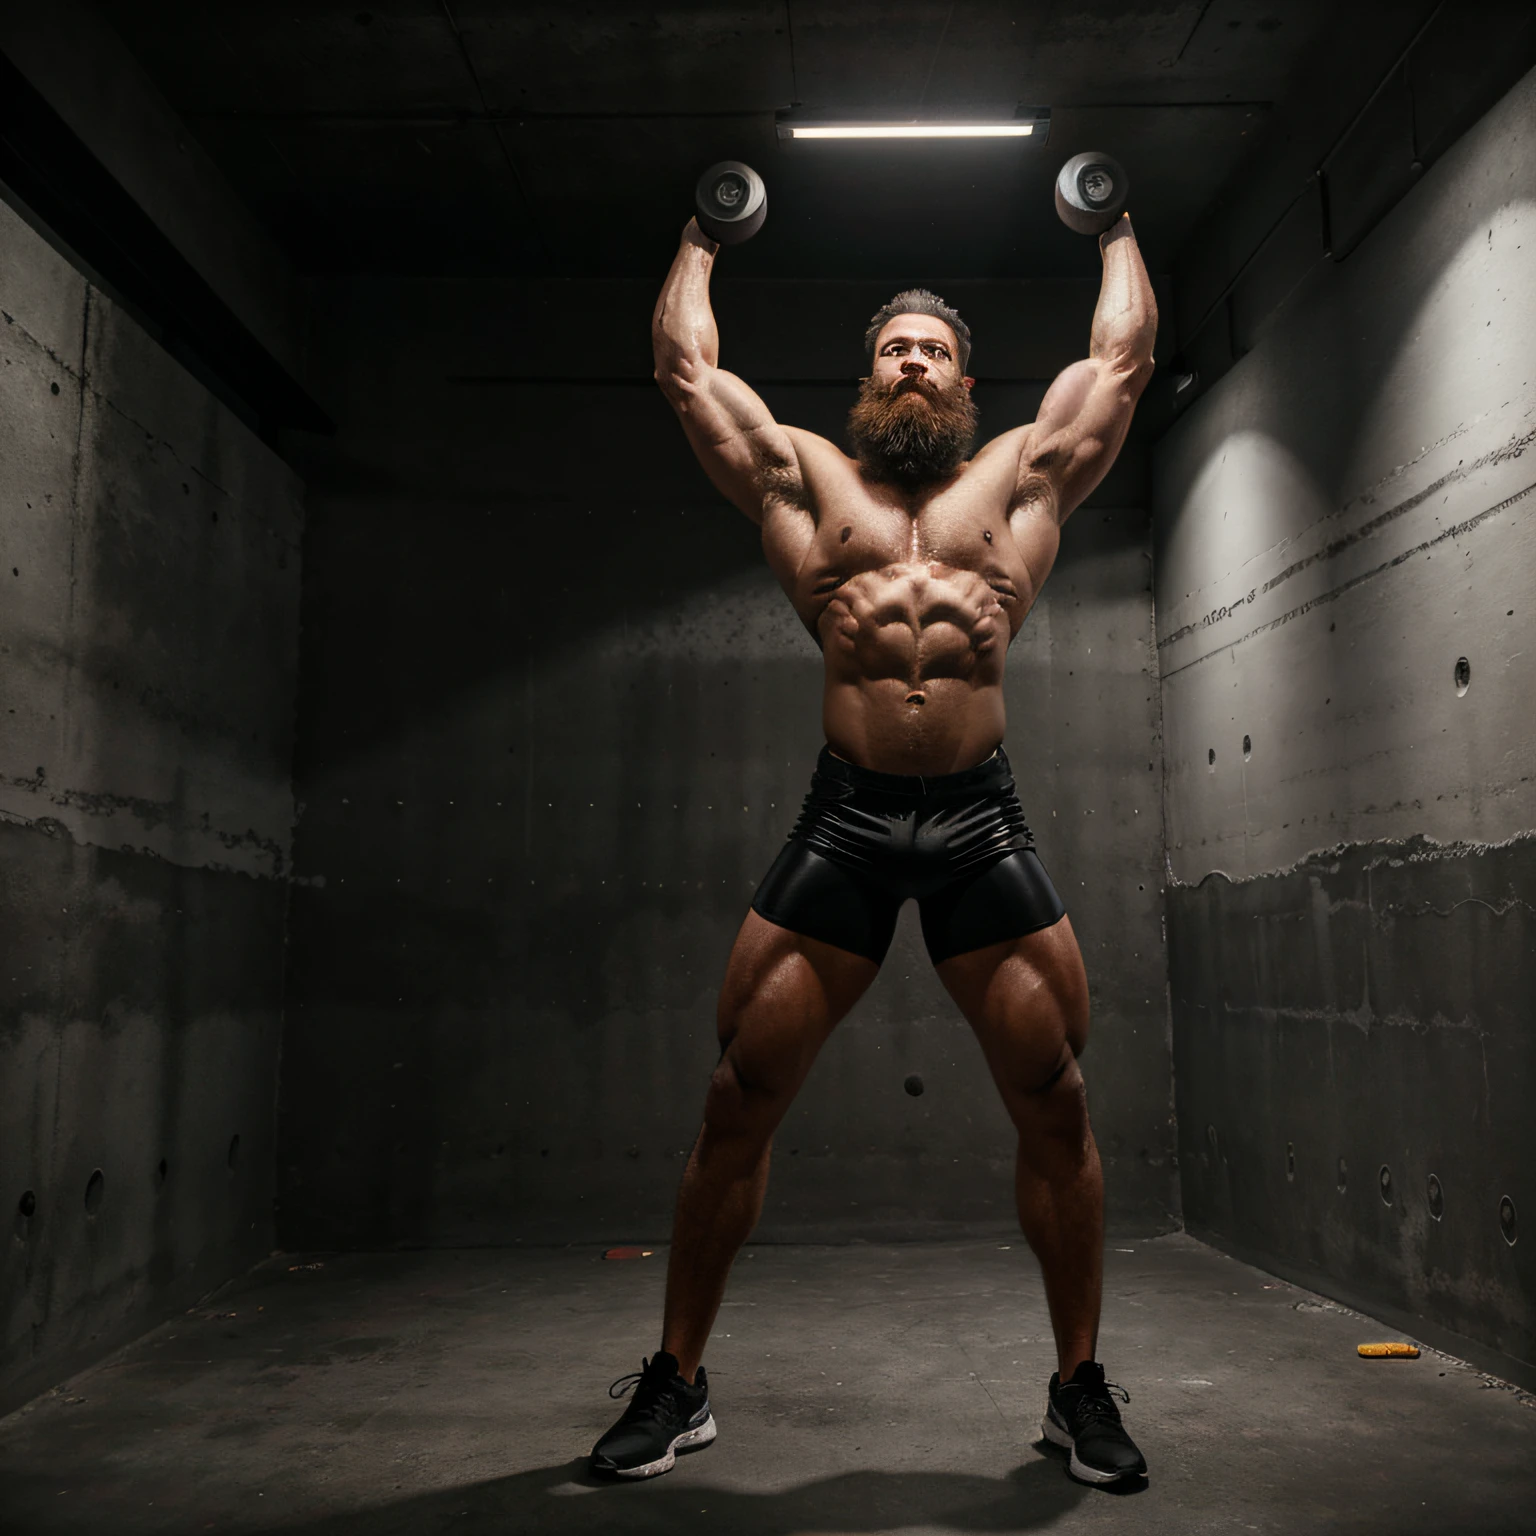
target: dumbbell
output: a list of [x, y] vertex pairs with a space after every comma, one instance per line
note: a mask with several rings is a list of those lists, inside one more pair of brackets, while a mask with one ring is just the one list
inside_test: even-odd
[[766, 190], [762, 178], [748, 166], [739, 161], [723, 161], [710, 166], [700, 178], [696, 187], [697, 221], [701, 230], [711, 239], [721, 244], [737, 244], [749, 239], [762, 227], [766, 214]]
[[1055, 205], [1059, 216], [1069, 229], [1081, 234], [1098, 235], [1111, 227], [1123, 211], [1128, 191], [1128, 179], [1124, 170], [1112, 157], [1098, 152], [1087, 152], [1071, 157], [1062, 168], [1055, 185]]

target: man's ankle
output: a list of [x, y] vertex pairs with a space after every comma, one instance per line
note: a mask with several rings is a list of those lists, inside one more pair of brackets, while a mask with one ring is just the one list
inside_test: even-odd
[[677, 1363], [677, 1374], [690, 1386], [696, 1385], [697, 1364], [688, 1369], [684, 1369], [684, 1363], [674, 1352], [667, 1350], [664, 1345], [659, 1353], [670, 1354]]

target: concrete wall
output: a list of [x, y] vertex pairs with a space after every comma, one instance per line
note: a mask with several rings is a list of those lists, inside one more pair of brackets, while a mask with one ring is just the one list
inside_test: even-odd
[[1191, 1230], [1456, 1348], [1522, 1380], [1536, 1374], [1536, 1261], [1517, 1227], [1536, 1213], [1536, 1015], [1536, 524], [1531, 446], [1536, 442], [1536, 299], [1531, 282], [1536, 236], [1536, 76], [1528, 75], [1421, 178], [1345, 260], [1316, 262], [1220, 383], [1180, 419], [1156, 453], [1156, 607], [1166, 739], [1170, 973], [1185, 1215]]
[[303, 290], [286, 255], [234, 194], [224, 177], [96, 7], [87, 0], [50, 0], [43, 6], [24, 0], [0, 0], [0, 47], [264, 347], [294, 374], [302, 371]]
[[[750, 896], [795, 818], [819, 744], [820, 656], [764, 568], [756, 530], [712, 491], [649, 375], [650, 284], [376, 283], [341, 284], [318, 293], [314, 386], [343, 422], [332, 456], [310, 466], [296, 857], [281, 1115], [279, 1234], [286, 1245], [661, 1239], [715, 1059], [714, 996]], [[1087, 957], [1096, 1017], [1085, 1063], [1116, 1229], [1150, 1232], [1177, 1226], [1161, 927], [1159, 758], [1144, 467], [1133, 447], [1100, 499], [1071, 522], [1060, 563], [1009, 662], [1010, 751], [1044, 858], [1064, 893]], [[993, 1225], [1012, 1232], [1012, 1133], [971, 1035], [933, 976], [910, 909], [880, 981], [830, 1043], [781, 1131], [763, 1237], [903, 1236]], [[866, 317], [900, 285], [731, 283], [727, 259], [716, 291], [726, 362], [759, 384], [781, 418], [841, 437]], [[973, 325], [985, 433], [1031, 418], [1047, 378], [1084, 350], [1097, 282], [1045, 285], [940, 284]]]
[[292, 802], [289, 787], [300, 571], [301, 486], [287, 468], [9, 209], [0, 203], [0, 965], [0, 1168], [10, 1227], [0, 1291], [0, 1408], [11, 1406], [226, 1279], [270, 1250], [274, 1112]]

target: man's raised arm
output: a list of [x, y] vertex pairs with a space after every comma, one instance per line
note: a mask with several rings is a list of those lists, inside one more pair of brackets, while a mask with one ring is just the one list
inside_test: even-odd
[[1153, 352], [1158, 316], [1152, 289], [1127, 214], [1098, 239], [1104, 264], [1101, 291], [1092, 322], [1090, 356], [1062, 371], [1047, 392], [1034, 425], [1026, 431], [1021, 455], [1018, 504], [1048, 496], [1060, 521], [1088, 496], [1108, 471], [1124, 441], [1136, 403], [1154, 371]]
[[695, 454], [716, 487], [754, 522], [762, 522], [765, 497], [773, 490], [790, 491], [799, 478], [797, 457], [789, 435], [773, 418], [759, 396], [739, 378], [718, 367], [719, 341], [707, 290], [717, 246], [690, 220], [654, 311], [652, 327], [655, 378], [677, 414]]

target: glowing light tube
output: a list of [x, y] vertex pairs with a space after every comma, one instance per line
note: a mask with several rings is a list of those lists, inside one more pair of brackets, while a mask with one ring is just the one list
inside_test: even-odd
[[779, 135], [799, 139], [911, 139], [1018, 138], [1031, 136], [1035, 125], [1031, 122], [1005, 122], [1001, 123], [964, 123], [824, 124], [804, 124], [786, 123], [779, 126]]

